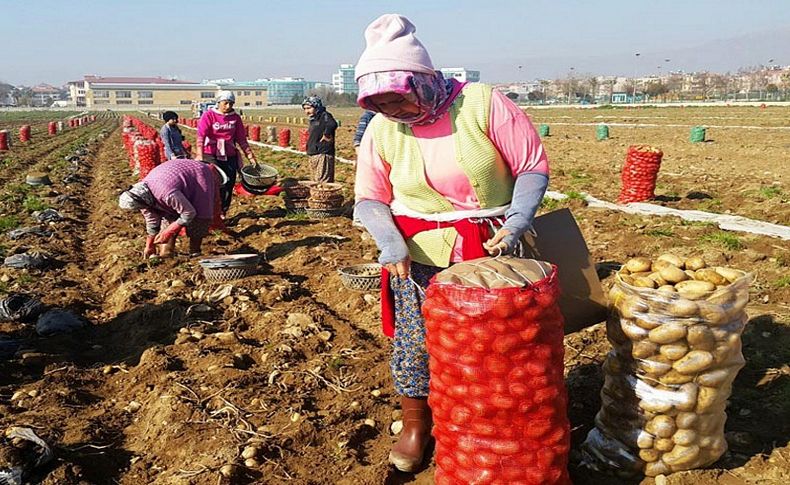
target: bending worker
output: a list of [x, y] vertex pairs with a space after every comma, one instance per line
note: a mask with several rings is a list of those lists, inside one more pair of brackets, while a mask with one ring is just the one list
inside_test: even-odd
[[202, 241], [207, 234], [214, 215], [215, 197], [219, 187], [219, 175], [213, 167], [199, 161], [184, 159], [176, 159], [156, 167], [141, 181], [122, 193], [119, 199], [121, 209], [140, 210], [145, 220], [147, 234], [144, 255], [147, 259], [156, 253], [156, 245], [159, 245], [159, 256], [165, 257], [173, 255], [176, 237], [185, 226], [189, 242], [189, 254], [200, 254]]

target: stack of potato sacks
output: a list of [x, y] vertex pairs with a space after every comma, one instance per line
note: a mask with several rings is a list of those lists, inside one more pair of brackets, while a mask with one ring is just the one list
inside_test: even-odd
[[611, 309], [606, 332], [613, 347], [604, 364], [605, 381], [601, 394], [602, 407], [595, 419], [596, 426], [589, 434], [582, 448], [585, 462], [593, 468], [626, 476], [642, 474], [653, 476], [705, 466], [715, 462], [727, 449], [723, 430], [726, 419], [725, 407], [736, 375], [745, 362], [741, 350], [741, 334], [747, 321], [745, 309], [752, 275], [726, 267], [708, 267], [701, 256], [684, 259], [666, 253], [653, 261], [646, 258], [633, 258], [621, 269], [609, 294]]

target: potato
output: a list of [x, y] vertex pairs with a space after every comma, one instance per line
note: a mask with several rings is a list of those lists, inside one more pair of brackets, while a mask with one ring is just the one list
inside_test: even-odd
[[695, 445], [685, 446], [677, 445], [670, 452], [663, 455], [662, 459], [668, 466], [683, 466], [692, 464], [696, 460], [699, 455], [700, 450], [699, 446]]
[[654, 444], [654, 436], [651, 434], [641, 429], [638, 435], [636, 441], [637, 446], [641, 449], [645, 449], [652, 448]]
[[616, 284], [609, 290], [608, 297], [610, 305], [617, 305], [620, 300], [626, 295], [621, 288]]
[[632, 319], [641, 314], [646, 312], [650, 309], [645, 302], [639, 298], [634, 296], [628, 296], [622, 300], [618, 308], [618, 310], [623, 317]]
[[699, 420], [699, 416], [693, 412], [679, 412], [675, 418], [676, 424], [680, 429], [691, 429], [695, 427]]
[[683, 343], [679, 343], [675, 343], [662, 345], [659, 350], [660, 354], [670, 360], [678, 360], [686, 355], [690, 351], [687, 345]]
[[703, 257], [699, 256], [691, 257], [685, 260], [685, 268], [689, 270], [695, 271], [706, 267], [706, 263]]
[[629, 270], [630, 273], [636, 273], [650, 271], [651, 267], [651, 262], [648, 258], [642, 257], [636, 257], [628, 260], [625, 265], [625, 268]]
[[621, 273], [620, 278], [625, 284], [633, 286], [634, 282], [634, 280], [632, 276], [628, 275], [622, 275]]
[[640, 449], [638, 455], [644, 462], [649, 463], [658, 461], [661, 455], [660, 451], [650, 448], [652, 449]]
[[677, 429], [673, 418], [666, 415], [659, 415], [654, 418], [645, 424], [645, 431], [652, 434], [657, 437], [662, 438], [669, 438], [674, 434]]
[[668, 344], [684, 338], [686, 337], [687, 327], [681, 324], [672, 322], [674, 323], [666, 323], [654, 329], [649, 332], [649, 340], [655, 343], [662, 344]]
[[724, 285], [728, 283], [727, 279], [711, 268], [706, 268], [695, 271], [695, 280], [706, 281], [712, 283], [715, 285]]
[[736, 352], [740, 352], [740, 347], [727, 342], [723, 342], [716, 345], [716, 346], [712, 352], [713, 357], [713, 361], [717, 366], [721, 366], [728, 362], [732, 358]]
[[683, 374], [682, 374], [674, 370], [671, 370], [659, 378], [660, 382], [665, 385], [672, 386], [688, 383], [693, 381], [695, 377]]
[[713, 363], [714, 359], [713, 355], [709, 352], [702, 350], [694, 350], [689, 352], [682, 358], [673, 363], [672, 367], [679, 372], [685, 374], [697, 374], [707, 369]]
[[668, 372], [671, 368], [671, 364], [664, 358], [659, 355], [652, 358], [641, 360], [636, 363], [636, 368], [653, 378], [657, 378]]
[[675, 289], [673, 285], [663, 285], [658, 287], [658, 292], [666, 294], [676, 294], [677, 292]]
[[708, 296], [716, 287], [714, 284], [705, 281], [687, 280], [679, 282], [675, 286], [677, 292], [684, 298], [695, 300]]
[[644, 329], [637, 325], [631, 320], [624, 318], [620, 320], [620, 325], [623, 332], [631, 341], [637, 341], [643, 339], [648, 336], [648, 330]]
[[689, 279], [687, 274], [682, 270], [676, 266], [670, 264], [664, 267], [659, 271], [659, 275], [667, 282], [675, 284], [679, 282], [684, 281]]
[[706, 299], [706, 301], [714, 304], [723, 305], [731, 303], [735, 301], [737, 296], [735, 292], [730, 289], [725, 288], [723, 289], [718, 289], [711, 295]]
[[713, 333], [709, 327], [705, 325], [693, 325], [688, 327], [687, 335], [686, 338], [692, 349], [709, 351], [713, 349], [717, 343]]
[[699, 307], [696, 302], [682, 298], [671, 301], [667, 307], [667, 313], [676, 317], [691, 317], [697, 315], [699, 311]]
[[730, 283], [734, 282], [745, 275], [745, 272], [725, 267], [714, 267], [714, 271], [721, 275], [723, 277]]
[[647, 330], [651, 330], [661, 325], [662, 325], [661, 318], [659, 315], [653, 314], [648, 314], [641, 318], [636, 318], [635, 323], [640, 327]]
[[698, 394], [699, 386], [692, 382], [681, 385], [680, 388], [676, 391], [677, 399], [674, 406], [678, 411], [690, 411], [694, 410], [698, 402]]
[[666, 261], [675, 266], [681, 269], [685, 269], [683, 259], [673, 254], [666, 253], [661, 255], [657, 259], [657, 261]]
[[660, 451], [667, 452], [671, 451], [675, 445], [671, 439], [662, 438], [655, 441], [654, 448]]
[[737, 369], [728, 367], [719, 369], [711, 370], [697, 376], [695, 380], [698, 384], [703, 386], [717, 388], [729, 380], [734, 380], [737, 374]]
[[647, 340], [643, 340], [633, 344], [631, 353], [634, 358], [641, 359], [646, 359], [655, 356], [658, 352], [659, 347], [658, 345]]
[[[723, 404], [729, 394], [723, 391], [723, 388], [717, 388], [704, 386], [700, 386], [698, 391], [697, 404], [695, 410], [696, 412], [702, 414], [717, 411], [720, 406], [723, 408]], [[704, 434], [710, 434], [702, 429], [699, 430]]]
[[648, 277], [638, 277], [634, 278], [634, 282], [633, 286], [644, 288], [648, 288], [655, 289], [659, 286], [655, 280]]
[[706, 301], [699, 301], [700, 317], [706, 322], [712, 325], [721, 325], [727, 323], [730, 319], [728, 313], [724, 307], [720, 305], [711, 304]]
[[671, 265], [671, 263], [665, 260], [657, 260], [652, 263], [651, 267], [651, 271], [656, 272], [661, 271], [659, 270], [669, 265]]
[[664, 413], [670, 411], [672, 408], [672, 404], [664, 402], [658, 402], [650, 400], [641, 400], [639, 403], [639, 407], [644, 410], [649, 412], [656, 413]]
[[659, 460], [660, 461], [647, 463], [645, 466], [644, 472], [646, 476], [654, 477], [660, 475], [666, 475], [672, 472], [670, 469], [664, 462]]
[[722, 431], [726, 418], [726, 413], [713, 413], [711, 414], [700, 414], [697, 429], [701, 437], [702, 436], [711, 436]]
[[716, 460], [727, 451], [727, 443], [723, 435], [721, 434], [713, 438], [708, 448], [708, 452], [709, 452], [712, 460]]
[[687, 269], [688, 270], [684, 270], [684, 271], [689, 278], [690, 279], [695, 279], [695, 271]]
[[647, 278], [651, 279], [656, 282], [656, 286], [659, 287], [663, 286], [668, 285], [668, 282], [661, 277], [660, 273], [656, 272], [652, 272]]
[[675, 444], [685, 446], [691, 445], [693, 443], [697, 440], [697, 434], [695, 431], [688, 429], [678, 429], [672, 437], [672, 440]]

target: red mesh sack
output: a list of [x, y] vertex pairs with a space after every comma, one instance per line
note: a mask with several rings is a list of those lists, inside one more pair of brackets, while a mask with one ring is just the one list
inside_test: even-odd
[[19, 136], [20, 142], [28, 142], [30, 141], [31, 133], [30, 125], [24, 125], [20, 127], [19, 132]]
[[191, 150], [192, 146], [191, 145], [187, 140], [183, 140], [182, 142], [182, 146], [187, 157], [187, 158], [191, 158]]
[[153, 168], [159, 164], [159, 156], [157, 144], [151, 140], [139, 139], [134, 142], [134, 155], [136, 168], [139, 168], [139, 176], [140, 180], [144, 179]]
[[249, 128], [250, 138], [253, 141], [260, 142], [261, 127], [258, 125], [253, 125]]
[[8, 131], [4, 130], [0, 130], [0, 150], [5, 151], [9, 149], [8, 138]]
[[300, 129], [299, 132], [299, 150], [303, 152], [306, 152], [309, 138], [309, 131], [306, 129]]
[[487, 289], [460, 284], [431, 282], [422, 309], [426, 322], [426, 342], [429, 355], [430, 381], [429, 401], [434, 421], [433, 434], [436, 440], [436, 463], [435, 484], [491, 483], [537, 485], [570, 483], [567, 468], [570, 434], [567, 412], [567, 396], [563, 376], [563, 319], [558, 306], [559, 287], [556, 267], [552, 266], [549, 275], [524, 287]]
[[278, 145], [281, 147], [288, 147], [290, 144], [290, 139], [291, 133], [289, 128], [283, 128], [278, 134]]
[[628, 148], [626, 159], [621, 175], [622, 188], [618, 199], [618, 203], [638, 202], [648, 200], [653, 198], [658, 173], [663, 155], [660, 149], [645, 145], [633, 145]]
[[57, 123], [51, 120], [48, 124], [48, 134], [51, 135], [56, 135], [57, 133]]

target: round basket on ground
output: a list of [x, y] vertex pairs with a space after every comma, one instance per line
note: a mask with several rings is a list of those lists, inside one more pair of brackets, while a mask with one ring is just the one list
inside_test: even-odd
[[303, 212], [308, 206], [308, 199], [298, 199], [284, 198], [285, 207], [287, 211], [294, 212]]
[[262, 164], [245, 165], [241, 170], [241, 175], [244, 181], [247, 185], [257, 189], [266, 189], [272, 186], [276, 182], [278, 171], [273, 167]]
[[343, 187], [342, 184], [336, 183], [321, 183], [310, 187], [310, 198], [316, 200], [326, 200], [339, 195]]
[[307, 199], [310, 195], [310, 187], [316, 185], [316, 182], [308, 181], [298, 181], [300, 182], [291, 185], [285, 186], [284, 190], [287, 196], [291, 199]]
[[341, 195], [328, 199], [322, 200], [308, 199], [308, 207], [312, 209], [336, 209], [341, 207], [344, 199]]
[[328, 209], [318, 209], [308, 208], [304, 209], [308, 216], [312, 218], [320, 219], [339, 216], [343, 214], [343, 209], [341, 206], [340, 208]]
[[202, 268], [207, 281], [227, 281], [241, 278], [255, 274], [260, 260], [260, 255], [256, 254], [235, 254], [202, 259], [198, 262]]
[[362, 291], [370, 291], [380, 289], [381, 281], [381, 265], [374, 263], [368, 263], [349, 266], [338, 269], [338, 273], [342, 282], [346, 288]]

